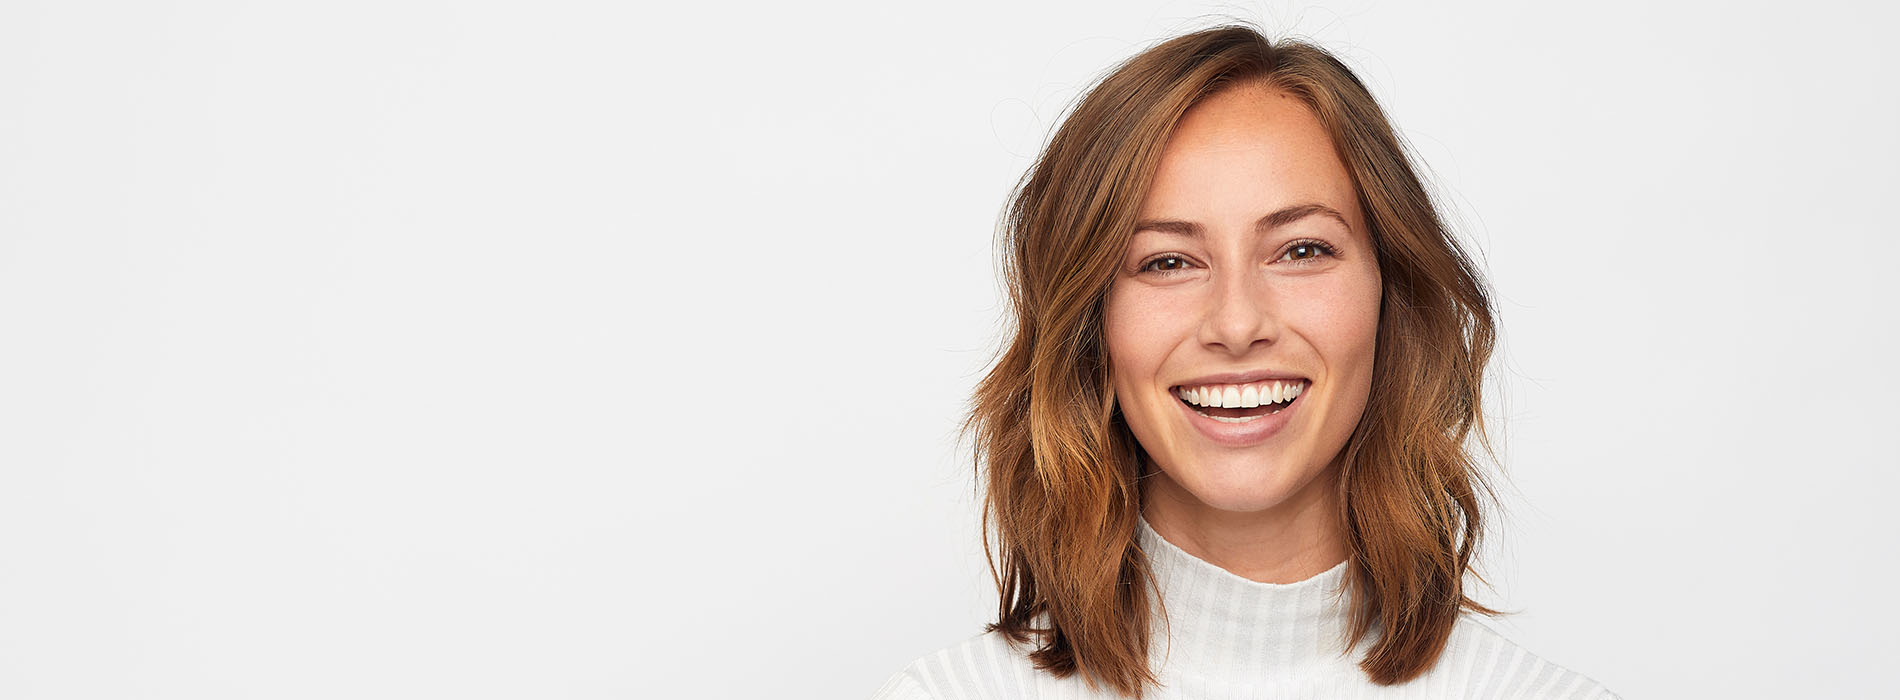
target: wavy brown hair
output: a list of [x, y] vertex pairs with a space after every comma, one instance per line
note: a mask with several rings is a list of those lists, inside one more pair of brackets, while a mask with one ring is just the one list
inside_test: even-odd
[[1494, 313], [1484, 281], [1443, 222], [1408, 153], [1366, 86], [1336, 57], [1309, 42], [1270, 40], [1248, 25], [1228, 24], [1169, 39], [1121, 63], [1080, 99], [1013, 193], [1003, 221], [1001, 254], [1012, 314], [1009, 343], [974, 393], [962, 434], [975, 436], [985, 550], [1000, 597], [997, 621], [985, 626], [1020, 644], [1032, 643], [1035, 667], [1137, 698], [1157, 679], [1147, 665], [1149, 611], [1159, 592], [1136, 538], [1142, 451], [1113, 401], [1102, 326], [1104, 300], [1165, 144], [1181, 116], [1201, 99], [1239, 83], [1261, 83], [1301, 98], [1324, 124], [1353, 181], [1369, 225], [1383, 284], [1371, 396], [1344, 450], [1337, 494], [1349, 553], [1350, 647], [1377, 636], [1358, 666], [1378, 685], [1400, 684], [1428, 671], [1440, 656], [1461, 610], [1500, 615], [1466, 596], [1462, 584], [1482, 532], [1479, 496], [1496, 500], [1465, 440], [1474, 426], [1484, 452], [1496, 459], [1481, 414], [1482, 377], [1494, 346]]

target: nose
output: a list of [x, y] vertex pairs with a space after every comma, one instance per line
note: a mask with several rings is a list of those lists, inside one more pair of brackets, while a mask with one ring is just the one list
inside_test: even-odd
[[1258, 343], [1269, 345], [1276, 340], [1281, 331], [1269, 286], [1257, 270], [1249, 269], [1224, 273], [1216, 272], [1214, 288], [1200, 328], [1199, 339], [1205, 347], [1224, 349], [1227, 353], [1238, 356], [1246, 354]]

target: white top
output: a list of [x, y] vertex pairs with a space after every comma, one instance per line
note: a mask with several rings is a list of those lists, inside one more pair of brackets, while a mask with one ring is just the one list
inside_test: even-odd
[[[1256, 583], [1198, 558], [1161, 538], [1143, 518], [1138, 526], [1138, 538], [1150, 561], [1166, 605], [1165, 614], [1155, 605], [1149, 660], [1163, 687], [1149, 689], [1146, 698], [1536, 698], [1590, 700], [1621, 700], [1595, 680], [1535, 656], [1478, 621], [1472, 613], [1461, 613], [1444, 651], [1432, 669], [1409, 682], [1393, 686], [1376, 686], [1356, 664], [1379, 632], [1377, 626], [1350, 655], [1343, 647], [1350, 613], [1329, 598], [1345, 582], [1346, 561], [1305, 581], [1287, 584]], [[1092, 693], [1078, 674], [1062, 679], [1034, 668], [1027, 645], [1014, 649], [1001, 634], [989, 631], [922, 657], [887, 679], [872, 700], [1055, 699], [1116, 698], [1104, 688]], [[1164, 629], [1172, 624], [1172, 645]]]

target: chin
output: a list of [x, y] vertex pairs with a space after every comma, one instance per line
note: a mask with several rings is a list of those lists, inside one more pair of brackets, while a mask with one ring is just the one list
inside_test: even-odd
[[1295, 475], [1285, 469], [1263, 464], [1259, 461], [1230, 460], [1224, 463], [1206, 463], [1194, 469], [1195, 473], [1187, 478], [1177, 480], [1183, 488], [1208, 507], [1229, 512], [1255, 512], [1270, 509], [1283, 503], [1295, 490]]
[[1216, 510], [1234, 513], [1251, 513], [1269, 510], [1284, 502], [1286, 494], [1277, 493], [1271, 494], [1236, 492], [1223, 492], [1212, 495], [1214, 497], [1202, 496], [1198, 497], [1207, 507]]

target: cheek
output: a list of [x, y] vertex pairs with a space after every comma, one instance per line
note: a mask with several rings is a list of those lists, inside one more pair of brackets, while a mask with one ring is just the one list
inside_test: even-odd
[[1127, 290], [1111, 291], [1104, 308], [1104, 338], [1109, 358], [1112, 376], [1118, 392], [1138, 391], [1154, 382], [1161, 366], [1169, 354], [1179, 343], [1185, 332], [1184, 320], [1191, 317], [1180, 310], [1179, 295], [1168, 295], [1165, 290], [1132, 286]]
[[1376, 269], [1358, 271], [1354, 274], [1332, 276], [1300, 292], [1299, 298], [1309, 301], [1300, 305], [1299, 315], [1304, 333], [1316, 349], [1331, 372], [1350, 376], [1363, 374], [1369, 378], [1370, 364], [1375, 354], [1382, 291]]

